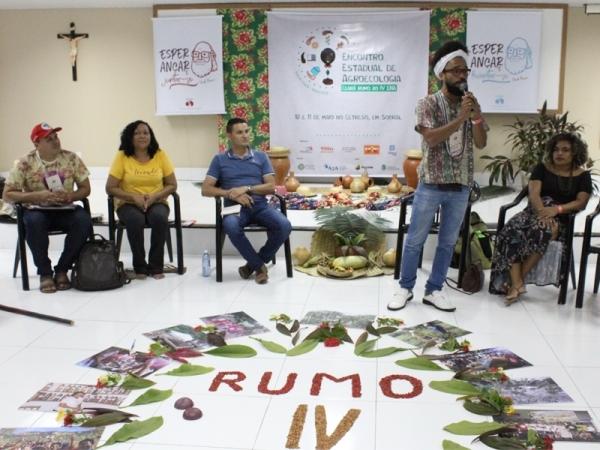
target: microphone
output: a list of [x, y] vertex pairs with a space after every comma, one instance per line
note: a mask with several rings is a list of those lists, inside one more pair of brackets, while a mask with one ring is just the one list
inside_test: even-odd
[[[459, 88], [462, 92], [464, 97], [466, 95], [468, 90], [468, 86], [467, 82], [464, 82], [459, 85]], [[474, 114], [474, 109], [471, 109], [470, 117], [472, 118]]]

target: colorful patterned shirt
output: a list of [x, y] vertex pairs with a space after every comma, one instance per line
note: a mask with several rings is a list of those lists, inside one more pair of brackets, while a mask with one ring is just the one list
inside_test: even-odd
[[[431, 184], [446, 184], [459, 183], [466, 186], [471, 186], [473, 182], [474, 163], [473, 158], [473, 131], [471, 121], [467, 120], [463, 125], [462, 137], [463, 141], [463, 153], [454, 157], [450, 155], [448, 140], [437, 145], [429, 147], [422, 137], [423, 159], [417, 170], [420, 182]], [[427, 96], [419, 100], [416, 109], [416, 123], [415, 130], [420, 133], [420, 126], [433, 129], [438, 128], [445, 125], [460, 115], [461, 107], [460, 103], [456, 105], [452, 105], [441, 92]], [[490, 128], [484, 121], [483, 126], [487, 132]]]
[[65, 150], [61, 150], [56, 159], [52, 162], [43, 162], [35, 149], [28, 153], [16, 161], [14, 166], [11, 170], [5, 184], [17, 189], [22, 192], [32, 192], [48, 190], [46, 178], [54, 175], [58, 175], [62, 183], [64, 191], [72, 194], [75, 190], [75, 183], [83, 181], [88, 178], [90, 173], [86, 166], [76, 153]]

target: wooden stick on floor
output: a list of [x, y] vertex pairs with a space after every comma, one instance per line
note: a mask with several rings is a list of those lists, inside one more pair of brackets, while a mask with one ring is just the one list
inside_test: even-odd
[[23, 315], [36, 318], [53, 321], [70, 325], [74, 325], [74, 321], [54, 316], [43, 314], [25, 310], [7, 306], [0, 304], [0, 310]]

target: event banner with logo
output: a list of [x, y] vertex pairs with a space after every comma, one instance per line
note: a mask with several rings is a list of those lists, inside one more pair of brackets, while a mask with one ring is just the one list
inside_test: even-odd
[[222, 16], [202, 17], [160, 18], [153, 20], [155, 73], [156, 105], [157, 115], [176, 115], [219, 114], [225, 112], [223, 82], [222, 47]]
[[403, 151], [420, 148], [420, 136], [415, 131], [415, 107], [418, 99], [427, 95], [429, 31], [429, 11], [343, 14], [268, 13], [270, 121], [271, 145], [291, 148], [291, 170], [302, 175], [339, 175], [361, 173], [361, 166], [369, 168], [369, 175], [402, 174]]
[[541, 106], [537, 104], [538, 96], [539, 69], [542, 22], [542, 12], [501, 12], [467, 11], [467, 43], [469, 50], [469, 67], [472, 71], [468, 79], [469, 89], [476, 96], [484, 112], [507, 113], [536, 113]]

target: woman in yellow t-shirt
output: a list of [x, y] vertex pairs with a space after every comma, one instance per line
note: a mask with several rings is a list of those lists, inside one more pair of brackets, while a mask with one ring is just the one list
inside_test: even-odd
[[[144, 280], [150, 275], [157, 279], [164, 278], [163, 270], [164, 264], [164, 249], [168, 228], [169, 207], [167, 197], [178, 188], [173, 166], [165, 151], [161, 150], [152, 130], [146, 122], [139, 120], [127, 125], [121, 135], [121, 145], [109, 171], [106, 187], [107, 194], [116, 198], [115, 207], [119, 219], [125, 226], [133, 257], [133, 265], [137, 279]], [[151, 228], [151, 244], [147, 263], [144, 243], [144, 227], [147, 223]]]

